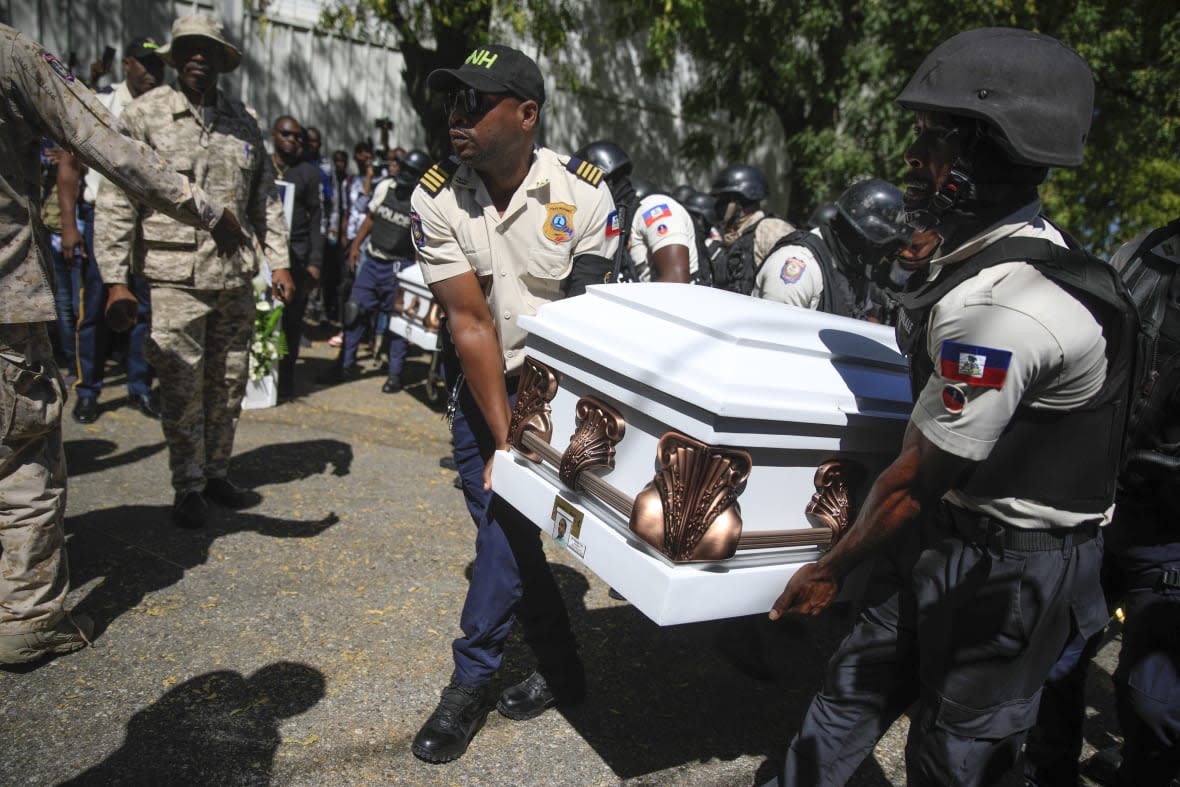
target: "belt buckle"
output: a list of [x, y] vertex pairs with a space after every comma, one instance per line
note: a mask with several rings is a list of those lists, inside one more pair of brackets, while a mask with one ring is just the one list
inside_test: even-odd
[[1175, 589], [1180, 589], [1180, 569], [1168, 569], [1161, 572], [1155, 584], [1156, 590]]

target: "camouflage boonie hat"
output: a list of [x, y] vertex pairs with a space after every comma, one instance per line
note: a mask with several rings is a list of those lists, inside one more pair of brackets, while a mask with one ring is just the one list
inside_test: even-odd
[[180, 17], [173, 22], [171, 33], [171, 40], [157, 51], [159, 55], [168, 65], [177, 66], [172, 57], [172, 48], [178, 39], [189, 37], [203, 37], [211, 40], [222, 48], [226, 62], [226, 72], [236, 69], [240, 64], [242, 55], [240, 50], [234, 46], [225, 38], [223, 25], [213, 18], [202, 14], [194, 14]]

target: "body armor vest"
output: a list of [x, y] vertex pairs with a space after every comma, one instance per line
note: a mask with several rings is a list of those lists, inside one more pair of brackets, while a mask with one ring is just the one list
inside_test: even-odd
[[411, 206], [409, 198], [402, 199], [397, 196], [397, 186], [391, 186], [380, 204], [370, 206], [373, 222], [370, 243], [377, 256], [384, 259], [413, 259], [414, 254], [410, 228], [410, 216]]
[[750, 226], [728, 247], [719, 254], [712, 271], [713, 287], [749, 296], [753, 291], [756, 271], [754, 256], [755, 237], [757, 228], [768, 216], [764, 216]]
[[831, 251], [823, 239], [805, 230], [796, 230], [778, 241], [767, 256], [768, 260], [774, 252], [783, 247], [792, 245], [801, 246], [808, 249], [818, 262], [822, 274], [823, 288], [818, 308], [821, 312], [859, 319], [863, 319], [866, 315], [863, 306], [865, 298], [859, 297], [849, 278], [836, 263]]
[[969, 495], [992, 498], [1015, 497], [1033, 500], [1061, 510], [1085, 513], [1102, 513], [1113, 503], [1117, 477], [1122, 462], [1128, 405], [1138, 323], [1124, 287], [1111, 266], [1083, 252], [1064, 249], [1043, 239], [1009, 238], [993, 244], [975, 256], [946, 269], [935, 281], [921, 283], [901, 296], [897, 335], [899, 347], [910, 361], [911, 382], [915, 401], [935, 369], [926, 347], [929, 314], [932, 307], [951, 290], [990, 266], [1015, 261], [1027, 262], [1085, 306], [1099, 322], [1106, 340], [1107, 376], [1103, 387], [1089, 402], [1070, 411], [1053, 411], [1020, 405], [987, 459], [975, 465], [957, 487]]

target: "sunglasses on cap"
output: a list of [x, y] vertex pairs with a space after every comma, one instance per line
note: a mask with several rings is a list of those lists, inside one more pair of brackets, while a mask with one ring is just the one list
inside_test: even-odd
[[450, 92], [444, 98], [444, 108], [447, 115], [459, 112], [469, 117], [481, 117], [491, 111], [498, 103], [509, 95], [508, 93], [487, 93], [471, 88], [467, 88]]

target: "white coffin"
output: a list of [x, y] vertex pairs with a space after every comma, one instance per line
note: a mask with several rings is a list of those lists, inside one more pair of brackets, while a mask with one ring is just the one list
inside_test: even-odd
[[[823, 538], [802, 546], [757, 546], [784, 530], [818, 534], [805, 516], [818, 466], [833, 459], [856, 470], [857, 483], [849, 490], [855, 507], [879, 471], [896, 456], [911, 404], [906, 362], [896, 349], [892, 329], [703, 287], [652, 283], [593, 286], [585, 295], [549, 304], [520, 324], [529, 331], [525, 354], [555, 372], [560, 381], [551, 408], [550, 462], [533, 462], [517, 449], [499, 454], [494, 465], [494, 490], [553, 537], [657, 624], [667, 625], [766, 612], [799, 565], [819, 558]], [[732, 557], [702, 562], [675, 562], [631, 531], [619, 500], [635, 497], [654, 479], [659, 438], [672, 430], [710, 446], [746, 449], [753, 467], [738, 496], [743, 538]], [[625, 433], [615, 447], [614, 468], [587, 469], [571, 487], [561, 481], [553, 455], [565, 452], [576, 429], [577, 402], [590, 395], [615, 409], [625, 422]], [[591, 474], [620, 493], [602, 495]]]
[[410, 266], [398, 274], [399, 283], [404, 292], [402, 300], [404, 311], [398, 314], [390, 314], [388, 330], [392, 333], [405, 338], [413, 345], [429, 351], [436, 351], [440, 349], [439, 336], [436, 328], [426, 326], [425, 320], [434, 302], [432, 293], [424, 281], [419, 265], [415, 264]]

